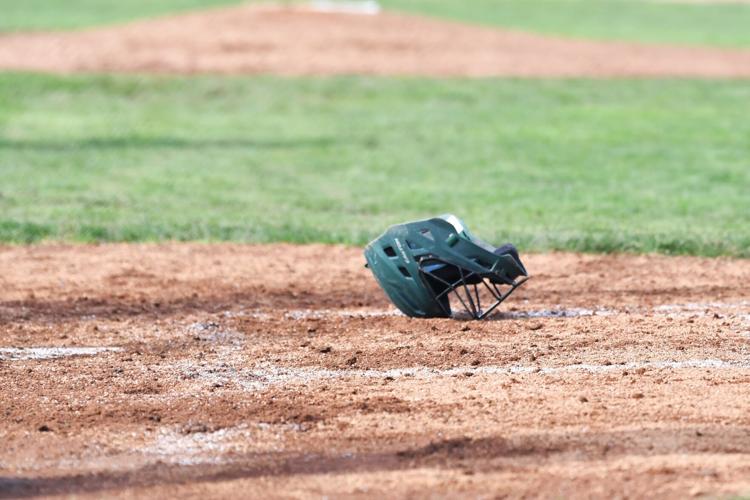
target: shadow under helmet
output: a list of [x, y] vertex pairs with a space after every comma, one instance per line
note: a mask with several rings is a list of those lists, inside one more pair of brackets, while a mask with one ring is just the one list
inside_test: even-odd
[[528, 279], [528, 274], [514, 246], [509, 244], [497, 248], [472, 235], [455, 215], [449, 215], [395, 225], [366, 246], [364, 254], [369, 268], [391, 301], [407, 316], [425, 318], [455, 316], [451, 308], [451, 294], [455, 304], [461, 304], [469, 315], [475, 319], [485, 318], [518, 287]]

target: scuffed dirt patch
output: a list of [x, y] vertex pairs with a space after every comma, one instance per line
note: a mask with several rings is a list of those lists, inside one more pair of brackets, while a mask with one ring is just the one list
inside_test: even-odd
[[83, 72], [196, 73], [302, 75], [336, 75], [347, 74], [458, 77], [515, 76], [526, 77], [697, 77], [742, 78], [750, 76], [750, 51], [740, 50], [658, 46], [630, 43], [612, 43], [565, 39], [468, 25], [389, 12], [371, 16], [330, 12], [318, 12], [301, 7], [241, 6], [135, 22], [124, 25], [70, 33], [24, 33], [0, 35], [0, 68], [61, 73]]
[[126, 245], [0, 247], [0, 352], [13, 354], [0, 356], [0, 497], [66, 494], [84, 497], [177, 496], [362, 496], [499, 495], [675, 497], [748, 493], [750, 485], [750, 404], [745, 397], [750, 379], [750, 305], [746, 293], [750, 261], [652, 256], [594, 256], [561, 253], [523, 256], [533, 278], [488, 321], [412, 320], [392, 309], [366, 269], [360, 249], [325, 245], [146, 244]]

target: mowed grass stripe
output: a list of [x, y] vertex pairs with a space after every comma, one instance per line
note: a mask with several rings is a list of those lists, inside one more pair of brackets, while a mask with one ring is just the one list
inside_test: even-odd
[[[623, 40], [658, 43], [736, 47], [750, 47], [750, 4], [719, 2], [683, 3], [659, 0], [470, 0], [379, 0], [384, 8], [446, 18], [454, 20], [556, 35], [607, 40]], [[0, 32], [15, 31], [80, 29], [194, 10], [246, 3], [309, 4], [308, 0], [279, 0], [275, 2], [259, 0], [131, 0], [125, 2], [114, 2], [103, 0], [70, 0], [63, 2], [56, 0], [0, 0]]]
[[64, 77], [0, 74], [0, 242], [72, 241], [214, 240], [366, 243], [390, 223], [447, 212], [461, 214], [476, 233], [496, 242], [513, 241], [526, 250], [625, 251], [750, 256], [750, 171], [747, 167], [750, 156], [750, 83], [721, 81], [471, 80], [382, 79], [361, 77], [318, 79], [250, 78]]
[[[101, 25], [126, 22], [138, 19], [187, 11], [241, 3], [239, 0], [131, 0], [116, 2], [109, 0], [67, 0], [63, 2], [58, 0], [0, 0], [0, 32], [23, 31], [64, 30], [87, 28]], [[243, 0], [250, 3], [255, 0]]]
[[661, 0], [416, 0], [381, 0], [382, 4], [387, 8], [447, 18], [466, 22], [531, 31], [546, 34], [588, 39], [632, 41], [651, 43], [707, 46], [750, 47], [750, 4], [719, 2], [695, 3]]

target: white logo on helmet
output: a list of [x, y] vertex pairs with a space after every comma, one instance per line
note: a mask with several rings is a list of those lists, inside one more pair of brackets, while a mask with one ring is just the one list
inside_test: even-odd
[[400, 252], [406, 264], [410, 263], [410, 261], [405, 251], [404, 250], [402, 245], [399, 239], [395, 239], [395, 241], [396, 245]]

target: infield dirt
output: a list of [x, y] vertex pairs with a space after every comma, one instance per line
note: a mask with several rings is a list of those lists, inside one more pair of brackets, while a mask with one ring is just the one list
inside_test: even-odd
[[485, 496], [596, 496], [675, 497], [735, 494], [750, 491], [750, 357], [750, 303], [747, 298], [750, 261], [642, 256], [527, 255], [525, 261], [533, 277], [490, 321], [413, 320], [394, 312], [365, 268], [360, 249], [333, 246], [165, 244], [127, 245], [0, 247], [0, 442], [0, 497], [66, 494], [84, 497], [175, 496], [335, 497], [431, 496], [452, 493]]
[[339, 13], [323, 13], [300, 7], [259, 6], [245, 5], [134, 22], [125, 25], [62, 33], [20, 33], [0, 34], [0, 69], [65, 73], [78, 72], [197, 73], [306, 75], [335, 75], [348, 74], [459, 77], [514, 76], [527, 77], [683, 77], [750, 78], [750, 50], [659, 46], [642, 44], [575, 40], [470, 25], [390, 12], [371, 16]]

